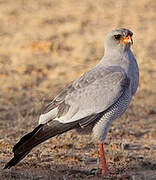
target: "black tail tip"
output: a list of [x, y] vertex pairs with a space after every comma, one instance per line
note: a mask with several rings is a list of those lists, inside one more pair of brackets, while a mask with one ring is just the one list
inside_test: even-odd
[[12, 167], [8, 162], [3, 169], [10, 169]]
[[18, 159], [14, 157], [15, 158], [13, 158], [7, 163], [3, 169], [9, 169], [13, 166], [14, 166], [18, 163]]

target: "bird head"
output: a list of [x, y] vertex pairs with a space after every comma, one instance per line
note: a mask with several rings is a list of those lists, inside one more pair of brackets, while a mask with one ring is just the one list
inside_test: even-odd
[[124, 50], [130, 47], [133, 42], [132, 38], [133, 34], [130, 30], [122, 28], [113, 30], [109, 33], [108, 34], [106, 37], [105, 42], [105, 49], [109, 48], [110, 50], [114, 48], [117, 48], [124, 49]]

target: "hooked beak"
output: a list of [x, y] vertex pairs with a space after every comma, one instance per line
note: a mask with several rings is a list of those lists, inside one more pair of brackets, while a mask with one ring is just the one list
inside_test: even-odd
[[121, 40], [120, 43], [125, 44], [133, 44], [133, 41], [131, 36], [129, 34], [128, 36], [124, 36]]

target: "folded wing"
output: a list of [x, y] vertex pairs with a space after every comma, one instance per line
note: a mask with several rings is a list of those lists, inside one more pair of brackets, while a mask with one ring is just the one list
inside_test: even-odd
[[116, 102], [127, 88], [129, 88], [130, 82], [125, 72], [121, 67], [115, 66], [105, 67], [101, 66], [97, 66], [85, 74], [63, 90], [44, 110], [43, 114], [40, 117], [40, 124], [48, 122], [54, 119], [62, 123], [67, 123], [77, 121], [86, 117], [94, 115], [104, 111]]

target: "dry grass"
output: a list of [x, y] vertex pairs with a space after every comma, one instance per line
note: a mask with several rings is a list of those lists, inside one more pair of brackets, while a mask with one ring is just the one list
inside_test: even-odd
[[131, 29], [134, 33], [134, 43], [133, 50], [138, 61], [140, 69], [140, 85], [137, 93], [126, 114], [121, 118], [113, 123], [106, 141], [105, 149], [110, 169], [116, 171], [116, 179], [147, 179], [151, 180], [156, 178], [156, 111], [156, 66], [155, 62], [156, 58], [156, 38], [155, 34], [156, 24], [156, 5], [155, 0], [126, 1], [122, 0], [115, 1], [111, 0], [99, 0], [95, 1], [89, 0], [84, 1], [64, 0], [39, 0], [35, 1], [29, 0], [18, 0], [14, 1], [8, 0], [0, 0], [0, 19], [1, 23], [0, 30], [0, 125], [0, 135], [0, 178], [7, 179], [101, 179], [98, 177], [89, 175], [89, 169], [96, 167], [97, 145], [93, 144], [89, 136], [81, 136], [72, 131], [54, 138], [39, 146], [14, 168], [10, 170], [2, 170], [3, 165], [12, 157], [11, 148], [17, 142], [22, 135], [28, 132], [36, 126], [41, 106], [45, 100], [46, 103], [51, 99], [65, 86], [96, 64], [103, 55], [103, 43], [105, 35], [112, 29], [119, 27], [125, 27]]

